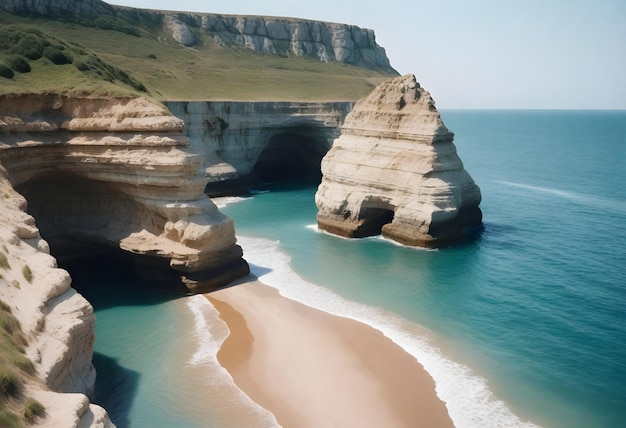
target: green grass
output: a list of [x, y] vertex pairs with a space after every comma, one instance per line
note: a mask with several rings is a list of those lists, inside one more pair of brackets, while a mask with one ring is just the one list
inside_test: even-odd
[[28, 265], [24, 265], [22, 269], [22, 273], [27, 282], [30, 283], [32, 282], [32, 272], [29, 266]]
[[37, 417], [45, 416], [46, 412], [45, 407], [41, 403], [36, 400], [32, 398], [28, 398], [25, 405], [24, 414], [24, 419], [29, 423], [33, 423]]
[[[119, 80], [104, 79], [93, 70], [87, 72], [79, 70], [88, 64], [87, 58], [96, 57], [109, 66], [121, 70], [136, 82], [141, 83], [152, 97], [162, 100], [292, 100], [312, 101], [333, 100], [355, 100], [367, 94], [379, 83], [390, 78], [391, 74], [340, 63], [324, 63], [311, 59], [282, 57], [258, 54], [243, 48], [220, 47], [204, 31], [195, 31], [201, 43], [195, 48], [183, 48], [158, 27], [135, 25], [136, 35], [113, 29], [105, 29], [106, 25], [98, 27], [41, 18], [21, 17], [0, 12], [0, 29], [10, 27], [20, 31], [36, 28], [46, 35], [53, 48], [64, 47], [61, 51], [73, 56], [73, 64], [55, 65], [45, 57], [31, 62], [31, 73], [16, 73], [12, 79], [1, 78], [0, 93], [61, 91], [72, 94], [104, 94], [121, 95], [138, 94], [141, 87], [126, 84]], [[7, 60], [0, 55], [0, 64]], [[107, 66], [101, 66], [100, 71], [106, 70]], [[8, 52], [5, 56], [16, 52]]]
[[10, 267], [7, 257], [4, 253], [0, 252], [0, 268], [5, 269], [9, 269]]
[[0, 301], [0, 427], [24, 427], [23, 420], [30, 424], [36, 417], [45, 415], [45, 410], [42, 405], [35, 400], [23, 397], [23, 385], [26, 379], [34, 376], [35, 371], [32, 362], [25, 356], [24, 349], [26, 342], [17, 319], [12, 315], [10, 307], [4, 302]]

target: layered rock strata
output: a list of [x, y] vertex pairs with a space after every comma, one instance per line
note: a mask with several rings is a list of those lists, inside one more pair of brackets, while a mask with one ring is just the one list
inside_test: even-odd
[[217, 208], [203, 193], [206, 179], [198, 172], [202, 159], [188, 149], [189, 141], [183, 134], [183, 122], [170, 114], [167, 109], [142, 98], [71, 98], [54, 95], [3, 96], [0, 100], [0, 161], [7, 171], [10, 183], [29, 200], [29, 212], [35, 216], [43, 236], [49, 241], [56, 258], [68, 259], [113, 250], [133, 263], [149, 285], [161, 286], [187, 293], [194, 293], [216, 288], [248, 273], [248, 267], [236, 242], [232, 220], [220, 213]]
[[0, 300], [9, 306], [20, 323], [28, 342], [26, 351], [44, 385], [34, 382], [26, 384], [23, 394], [28, 397], [34, 397], [46, 407], [46, 418], [38, 423], [42, 426], [77, 427], [114, 427], [102, 407], [89, 403], [88, 395], [93, 393], [96, 373], [92, 365], [95, 317], [91, 305], [83, 297], [70, 287], [71, 280], [67, 271], [57, 268], [56, 261], [49, 253], [48, 243], [41, 238], [33, 217], [26, 213], [26, 200], [12, 188], [4, 168], [0, 164], [0, 257], [3, 261], [0, 265]]
[[413, 75], [405, 75], [381, 84], [367, 97], [358, 101], [342, 127], [341, 134], [322, 161], [323, 178], [316, 194], [317, 220], [321, 229], [346, 237], [360, 237], [379, 234], [404, 244], [431, 248], [445, 246], [462, 238], [467, 227], [481, 225], [482, 215], [479, 206], [481, 195], [478, 187], [464, 168], [453, 143], [453, 134], [444, 125], [429, 93], [420, 87]]
[[203, 157], [203, 166], [207, 179], [207, 193], [214, 196], [236, 192], [240, 186], [244, 188], [249, 182], [270, 181], [291, 176], [319, 177], [321, 160], [330, 148], [334, 139], [339, 135], [339, 127], [354, 104], [350, 102], [305, 103], [291, 102], [243, 102], [212, 101], [208, 102], [167, 102], [166, 106], [172, 113], [185, 122], [185, 134], [190, 140], [191, 148]]
[[338, 62], [382, 70], [395, 73], [383, 48], [376, 43], [374, 31], [351, 25], [291, 18], [225, 15], [201, 13], [174, 12], [138, 9], [111, 5], [99, 0], [84, 0], [78, 1], [60, 0], [4, 0], [0, 4], [0, 8], [13, 13], [67, 18], [72, 16], [97, 18], [112, 17], [124, 20], [131, 24], [161, 25], [166, 32], [176, 41], [185, 46], [194, 46], [200, 42], [199, 35], [203, 33], [214, 39], [219, 45], [246, 48], [262, 54], [311, 58], [325, 62]]

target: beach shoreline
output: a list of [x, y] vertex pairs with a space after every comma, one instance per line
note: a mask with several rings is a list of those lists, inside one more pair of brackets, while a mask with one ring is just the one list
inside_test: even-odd
[[231, 287], [205, 295], [217, 310], [231, 332], [216, 355], [220, 363], [230, 373], [238, 387], [257, 403], [271, 412], [283, 427], [357, 426], [364, 427], [454, 427], [444, 403], [436, 395], [434, 381], [415, 358], [374, 328], [360, 322], [330, 314], [284, 297], [275, 289], [251, 276]]

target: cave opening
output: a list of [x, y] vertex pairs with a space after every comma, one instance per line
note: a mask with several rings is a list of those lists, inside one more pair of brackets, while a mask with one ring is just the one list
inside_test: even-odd
[[110, 295], [100, 295], [94, 289], [100, 284], [110, 284], [104, 288], [110, 290], [117, 288], [114, 284], [124, 284], [124, 289], [131, 287], [141, 289], [152, 288], [150, 284], [144, 284], [139, 275], [136, 257], [120, 248], [120, 239], [134, 232], [140, 231], [142, 226], [133, 221], [145, 215], [146, 207], [135, 201], [118, 186], [91, 179], [84, 176], [60, 171], [42, 173], [15, 186], [16, 190], [24, 196], [28, 203], [27, 212], [34, 217], [41, 236], [49, 245], [50, 253], [57, 261], [58, 266], [68, 271], [72, 279], [72, 286], [85, 296], [95, 308], [101, 307], [103, 301], [108, 306], [117, 301], [122, 305], [124, 297], [115, 292]]
[[271, 137], [267, 145], [258, 158], [253, 168], [254, 174], [259, 181], [264, 182], [298, 181], [316, 180], [318, 183], [321, 179], [321, 160], [331, 146], [325, 136], [317, 134], [314, 130], [303, 128], [290, 128]]
[[380, 235], [384, 226], [392, 222], [395, 214], [393, 208], [388, 206], [385, 207], [376, 206], [372, 207], [362, 207], [359, 213], [359, 217], [360, 225], [354, 233], [354, 237], [358, 238], [372, 236]]
[[76, 259], [110, 256], [121, 251], [116, 242], [120, 236], [133, 230], [132, 217], [141, 212], [142, 207], [113, 185], [89, 179], [81, 175], [62, 172], [48, 172], [35, 177], [16, 186], [16, 190], [24, 196], [28, 203], [27, 212], [34, 217], [41, 235], [48, 243], [52, 254], [62, 266]]

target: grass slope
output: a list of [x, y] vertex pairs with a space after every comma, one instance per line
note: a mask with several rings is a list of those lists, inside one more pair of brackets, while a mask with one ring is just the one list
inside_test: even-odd
[[[205, 33], [198, 30], [196, 34], [202, 42], [195, 48], [183, 48], [158, 26], [133, 24], [131, 33], [127, 27], [117, 28], [105, 25], [95, 26], [42, 18], [23, 17], [0, 12], [0, 31], [28, 32], [36, 28], [53, 46], [62, 46], [73, 58], [72, 64], [56, 65], [46, 57], [29, 61], [32, 71], [24, 73], [15, 72], [13, 78], [0, 78], [0, 93], [43, 92], [61, 92], [73, 94], [102, 94], [125, 95], [137, 93], [144, 85], [148, 94], [160, 100], [299, 100], [305, 101], [355, 100], [365, 95], [379, 83], [390, 78], [391, 74], [338, 63], [322, 63], [313, 59], [291, 58], [257, 54], [248, 49], [220, 47]], [[86, 63], [90, 58], [93, 63], [98, 58], [102, 64], [82, 72], [77, 66]], [[12, 54], [11, 49], [0, 49], [0, 64], [8, 62]], [[121, 76], [128, 76], [126, 83]]]
[[[36, 418], [45, 415], [45, 408], [37, 401], [24, 395], [23, 390], [23, 385], [28, 379], [34, 379], [34, 368], [31, 362], [24, 353], [24, 348], [26, 341], [21, 331], [19, 323], [12, 314], [9, 306], [0, 300], [0, 426], [4, 428], [18, 428], [34, 422]], [[5, 269], [6, 262], [0, 266], [0, 272]], [[0, 263], [3, 258], [4, 254], [0, 252]]]

